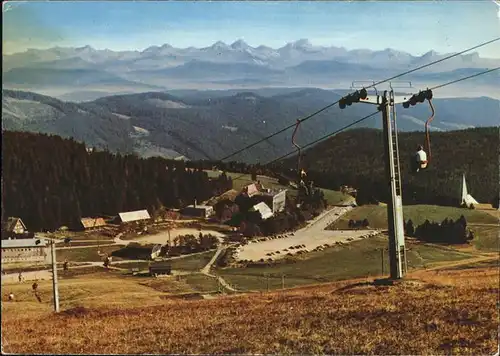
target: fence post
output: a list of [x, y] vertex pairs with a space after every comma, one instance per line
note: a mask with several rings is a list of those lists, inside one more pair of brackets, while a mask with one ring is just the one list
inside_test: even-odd
[[384, 262], [384, 248], [381, 248], [381, 263], [382, 275], [386, 274], [385, 273]]

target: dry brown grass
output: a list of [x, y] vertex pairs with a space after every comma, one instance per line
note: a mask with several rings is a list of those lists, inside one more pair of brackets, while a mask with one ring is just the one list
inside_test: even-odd
[[483, 211], [495, 217], [500, 220], [500, 210], [495, 209], [491, 204], [480, 204], [476, 205], [475, 209], [479, 211]]
[[[464, 270], [417, 271], [409, 275], [410, 281], [393, 286], [375, 286], [366, 280], [347, 281], [266, 294], [255, 294], [220, 298], [215, 300], [186, 301], [161, 298], [163, 293], [138, 284], [133, 278], [125, 279], [101, 274], [64, 281], [61, 292], [66, 300], [63, 305], [64, 312], [59, 315], [50, 314], [50, 305], [25, 301], [2, 304], [2, 327], [5, 352], [26, 353], [204, 353], [212, 354], [231, 353], [250, 353], [309, 354], [313, 353], [370, 354], [490, 354], [497, 351], [498, 311], [496, 304], [499, 290], [498, 269], [489, 267]], [[49, 290], [46, 282], [40, 288]]]

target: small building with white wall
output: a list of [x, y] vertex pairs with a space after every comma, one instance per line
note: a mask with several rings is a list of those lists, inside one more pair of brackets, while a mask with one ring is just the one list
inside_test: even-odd
[[460, 205], [468, 207], [478, 205], [479, 203], [468, 193], [468, 189], [467, 188], [465, 174], [463, 174], [461, 194], [461, 201]]
[[15, 263], [33, 263], [50, 264], [51, 260], [50, 243], [45, 239], [39, 239], [36, 238], [32, 239], [10, 239], [1, 241], [1, 265]]
[[187, 206], [181, 210], [181, 214], [186, 216], [197, 217], [207, 218], [211, 217], [214, 213], [214, 209], [213, 206], [203, 205], [199, 205], [195, 203], [195, 204]]
[[15, 217], [8, 217], [6, 221], [2, 224], [2, 230], [8, 233], [13, 234], [23, 234], [28, 231], [26, 227], [21, 218]]
[[105, 221], [102, 217], [97, 217], [99, 218], [83, 218], [80, 220], [80, 224], [79, 229], [84, 230], [92, 230], [100, 228], [106, 226], [106, 222]]
[[117, 219], [119, 223], [126, 223], [137, 222], [144, 221], [152, 219], [151, 218], [147, 210], [139, 210], [137, 211], [125, 212], [119, 213]]
[[266, 220], [270, 218], [274, 215], [273, 212], [268, 205], [263, 202], [262, 202], [253, 206], [253, 208], [254, 210], [259, 212], [260, 213], [263, 220]]

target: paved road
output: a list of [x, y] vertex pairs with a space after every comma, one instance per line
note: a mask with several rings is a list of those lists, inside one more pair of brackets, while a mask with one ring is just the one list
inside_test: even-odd
[[[305, 249], [309, 251], [325, 244], [332, 244], [336, 242], [348, 242], [348, 239], [358, 240], [365, 237], [378, 234], [379, 230], [326, 230], [324, 229], [352, 209], [352, 207], [335, 207], [323, 213], [312, 221], [305, 227], [294, 232], [293, 237], [290, 233], [286, 238], [272, 239], [262, 242], [254, 242], [240, 247], [234, 257], [240, 260], [251, 260], [255, 261], [262, 258], [266, 259], [271, 258], [275, 259], [284, 257], [289, 252], [293, 253], [301, 249], [293, 249], [288, 251], [283, 251], [292, 246], [301, 245], [305, 245]], [[280, 251], [280, 254], [275, 254], [271, 257], [266, 254], [278, 251]]]
[[224, 249], [221, 244], [220, 246], [219, 244], [219, 248], [218, 248], [213, 256], [206, 266], [202, 268], [200, 272], [208, 275], [213, 264], [216, 260], [222, 251], [224, 251]]
[[[77, 246], [58, 247], [56, 247], [56, 250], [60, 250], [75, 249], [88, 248], [99, 247], [110, 246], [114, 246], [118, 245], [115, 243], [111, 243], [113, 244], [97, 244], [93, 245]], [[124, 243], [123, 245], [125, 245]]]
[[215, 262], [220, 254], [226, 249], [226, 245], [225, 247], [224, 242], [220, 237], [218, 237], [219, 243], [218, 247], [214, 255], [211, 259], [200, 271], [203, 274], [210, 277], [218, 279], [219, 283], [227, 289], [231, 291], [236, 291], [233, 287], [228, 284], [221, 276], [210, 274], [210, 270], [212, 266]]

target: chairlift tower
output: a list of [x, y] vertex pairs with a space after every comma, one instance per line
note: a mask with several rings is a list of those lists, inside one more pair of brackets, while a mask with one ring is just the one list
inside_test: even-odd
[[406, 254], [404, 232], [404, 223], [402, 197], [401, 172], [400, 172], [398, 140], [396, 118], [396, 104], [404, 103], [408, 101], [410, 95], [406, 96], [395, 96], [392, 84], [390, 84], [390, 91], [385, 90], [381, 96], [375, 88], [375, 95], [368, 95], [366, 89], [362, 89], [346, 96], [339, 101], [340, 108], [343, 109], [353, 103], [363, 103], [376, 105], [382, 113], [386, 176], [389, 187], [390, 195], [390, 200], [387, 205], [388, 221], [389, 243], [390, 279], [394, 280], [403, 278], [407, 271]]

